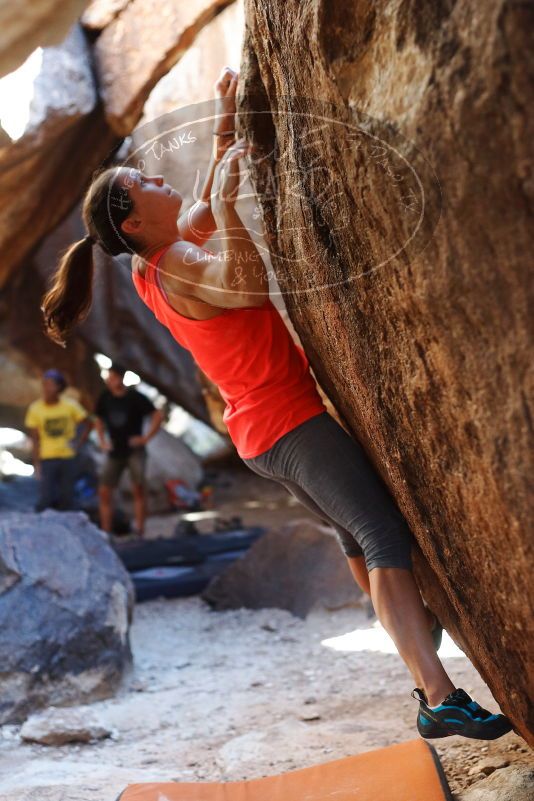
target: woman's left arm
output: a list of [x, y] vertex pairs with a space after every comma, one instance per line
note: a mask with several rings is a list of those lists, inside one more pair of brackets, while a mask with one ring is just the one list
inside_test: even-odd
[[214, 122], [214, 131], [215, 135], [206, 176], [199, 200], [179, 218], [178, 223], [179, 234], [185, 240], [197, 245], [201, 245], [215, 233], [217, 226], [211, 210], [211, 192], [215, 169], [225, 152], [235, 141], [235, 96], [239, 74], [225, 66], [215, 86], [216, 98], [216, 118]]

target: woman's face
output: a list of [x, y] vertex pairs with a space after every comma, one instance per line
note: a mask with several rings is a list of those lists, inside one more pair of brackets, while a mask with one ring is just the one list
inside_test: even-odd
[[122, 224], [123, 230], [130, 235], [137, 236], [147, 240], [151, 238], [152, 231], [159, 233], [166, 228], [176, 231], [178, 213], [182, 204], [183, 199], [179, 192], [166, 183], [162, 175], [147, 175], [139, 170], [127, 169], [121, 174], [122, 186], [127, 189], [130, 197], [134, 205], [134, 209]]

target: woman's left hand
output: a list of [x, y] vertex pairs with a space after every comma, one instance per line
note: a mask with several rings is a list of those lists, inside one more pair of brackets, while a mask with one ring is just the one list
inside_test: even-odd
[[[216, 95], [215, 109], [216, 117], [214, 121], [213, 131], [216, 133], [223, 133], [235, 130], [235, 115], [236, 109], [235, 98], [239, 74], [228, 67], [224, 67], [214, 88]], [[220, 137], [224, 144], [228, 146], [233, 143], [234, 137], [228, 136]]]
[[236, 202], [239, 189], [243, 182], [240, 174], [239, 159], [244, 157], [251, 149], [250, 145], [243, 137], [229, 147], [226, 151], [223, 157], [216, 166], [214, 173], [213, 188], [211, 204], [213, 210], [223, 207], [233, 206]]

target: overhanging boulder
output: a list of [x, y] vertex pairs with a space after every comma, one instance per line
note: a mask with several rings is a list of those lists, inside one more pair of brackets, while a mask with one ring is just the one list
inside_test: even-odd
[[534, 21], [532, 7], [495, 0], [475, 8], [466, 0], [424, 8], [418, 4], [383, 5], [357, 0], [327, 4], [246, 0], [247, 31], [239, 102], [243, 129], [258, 149], [253, 171], [273, 263], [292, 320], [318, 379], [350, 429], [362, 442], [414, 531], [421, 549], [416, 572], [426, 598], [481, 673], [501, 707], [528, 741], [534, 743], [533, 707], [529, 695], [528, 635], [532, 606], [532, 455], [534, 451], [532, 409], [532, 283], [524, 259], [531, 250], [531, 212], [534, 193], [531, 176], [533, 64], [526, 36]]
[[144, 103], [151, 90], [188, 49], [201, 28], [233, 0], [191, 0], [187, 3], [169, 3], [164, 0], [153, 0], [149, 5], [143, 0], [132, 0], [115, 19], [111, 21], [101, 33], [94, 47], [95, 62], [101, 94], [109, 124], [121, 137], [129, 134], [141, 117]]
[[20, 265], [43, 236], [63, 219], [87, 185], [93, 172], [109, 155], [118, 139], [105, 122], [92, 75], [91, 56], [81, 27], [76, 23], [60, 46], [44, 49], [42, 70], [36, 80], [29, 124], [21, 138], [0, 148], [0, 244], [2, 251], [0, 270], [0, 288], [4, 285], [14, 268]]
[[60, 44], [71, 26], [87, 4], [87, 0], [18, 0], [17, 4], [5, 2], [0, 5], [0, 75], [4, 75], [16, 69], [35, 48]]

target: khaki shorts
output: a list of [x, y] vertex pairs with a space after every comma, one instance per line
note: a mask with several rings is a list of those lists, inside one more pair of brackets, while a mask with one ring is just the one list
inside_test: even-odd
[[142, 450], [135, 450], [128, 456], [122, 457], [108, 456], [101, 471], [99, 479], [101, 485], [112, 487], [117, 487], [125, 467], [129, 469], [131, 481], [135, 484], [145, 486], [146, 458], [146, 451]]

